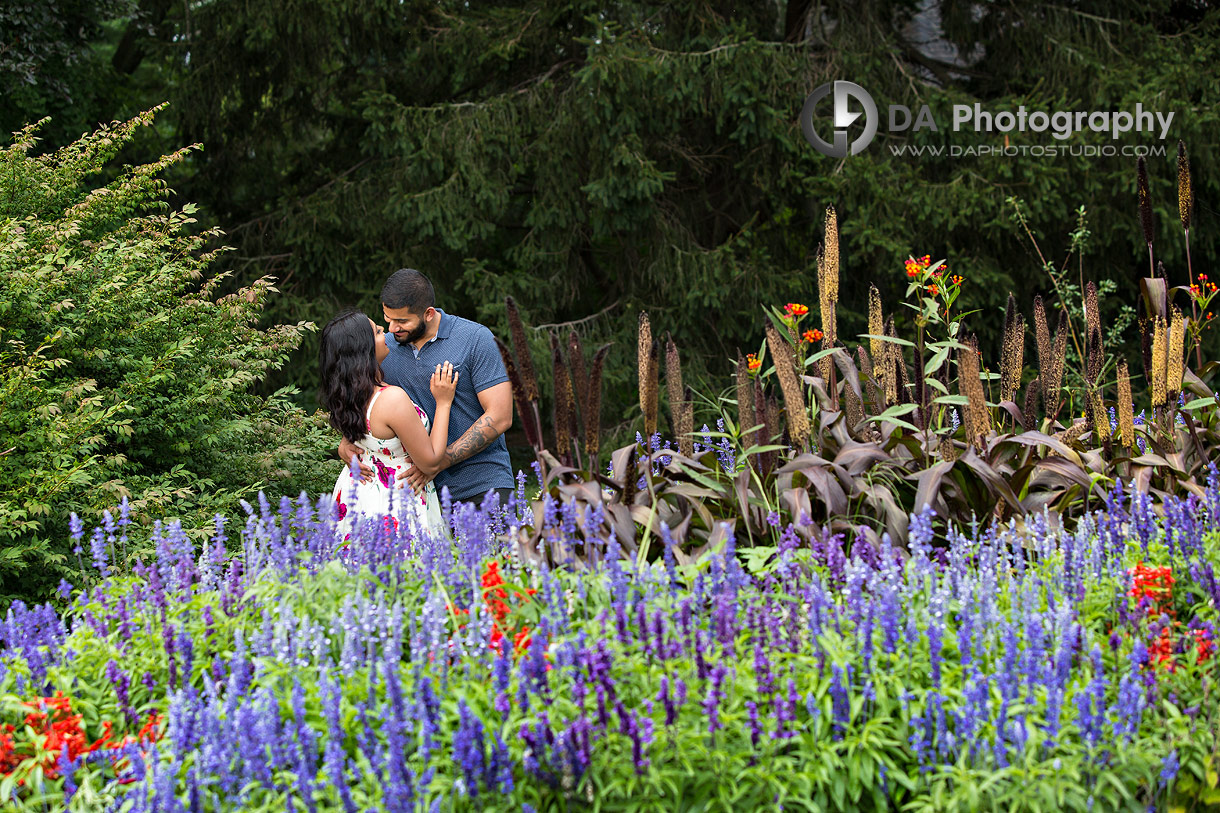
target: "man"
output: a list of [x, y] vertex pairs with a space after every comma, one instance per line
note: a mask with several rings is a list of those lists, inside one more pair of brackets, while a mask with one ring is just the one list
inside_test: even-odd
[[[436, 406], [428, 384], [437, 364], [449, 361], [460, 374], [449, 423], [449, 444], [440, 467], [430, 468], [417, 464], [401, 475], [417, 494], [433, 479], [438, 492], [447, 486], [453, 500], [481, 502], [489, 490], [496, 490], [504, 507], [515, 483], [503, 433], [511, 426], [513, 405], [510, 381], [492, 334], [486, 326], [436, 309], [433, 286], [420, 271], [402, 268], [391, 275], [382, 288], [381, 299], [388, 330], [377, 354], [386, 383], [401, 387], [432, 420]], [[339, 447], [339, 455], [347, 465], [359, 449], [344, 438]], [[371, 466], [360, 464], [365, 477], [374, 476]]]

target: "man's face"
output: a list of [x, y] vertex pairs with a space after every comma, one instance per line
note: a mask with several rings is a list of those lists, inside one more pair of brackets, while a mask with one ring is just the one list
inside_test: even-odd
[[436, 311], [432, 308], [426, 309], [422, 315], [414, 313], [406, 308], [392, 309], [383, 305], [383, 311], [388, 328], [399, 345], [418, 342], [426, 334], [430, 321], [435, 317]]

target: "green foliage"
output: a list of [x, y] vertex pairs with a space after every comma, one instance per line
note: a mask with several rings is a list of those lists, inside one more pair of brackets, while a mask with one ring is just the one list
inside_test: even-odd
[[56, 119], [42, 133], [58, 145], [71, 141], [101, 118], [109, 118], [118, 112], [114, 105], [122, 94], [110, 69], [109, 59], [98, 46], [107, 39], [109, 24], [136, 11], [136, 0], [39, 0], [35, 2], [16, 1], [0, 5], [0, 124], [8, 131], [49, 114]]
[[192, 530], [262, 486], [316, 491], [329, 486], [323, 456], [328, 443], [323, 425], [291, 404], [289, 389], [261, 398], [249, 389], [284, 361], [311, 324], [257, 328], [258, 319], [274, 286], [266, 277], [228, 296], [214, 296], [223, 276], [203, 281], [216, 255], [203, 248], [218, 236], [214, 229], [192, 235], [194, 206], [170, 210], [162, 171], [192, 154], [184, 149], [149, 164], [126, 168], [114, 182], [92, 188], [89, 182], [153, 115], [149, 112], [127, 123], [104, 127], [49, 155], [34, 157], [36, 125], [26, 128], [0, 155], [0, 429], [0, 595], [38, 596], [60, 579], [68, 560], [67, 517], [72, 511], [91, 521], [126, 497], [137, 511], [177, 516]]
[[[343, 303], [376, 310], [379, 284], [395, 267], [414, 266], [431, 275], [448, 310], [485, 321], [503, 335], [502, 297], [512, 294], [535, 325], [602, 315], [580, 326], [586, 346], [617, 342], [607, 363], [607, 417], [621, 443], [630, 437], [632, 315], [645, 307], [686, 352], [690, 384], [716, 376], [753, 343], [754, 301], [807, 301], [824, 200], [843, 210], [843, 302], [860, 302], [874, 281], [891, 302], [902, 294], [901, 260], [912, 253], [941, 256], [964, 275], [984, 316], [973, 324], [985, 349], [1000, 342], [994, 319], [1011, 290], [1027, 313], [1044, 268], [1009, 218], [1008, 196], [1021, 195], [1049, 258], [1066, 254], [1064, 214], [1084, 204], [1091, 215], [1086, 276], [1133, 282], [1142, 272], [1133, 217], [1133, 157], [896, 156], [894, 148], [998, 146], [999, 135], [949, 131], [949, 105], [981, 103], [989, 109], [1127, 110], [1136, 104], [1176, 113], [1163, 166], [1171, 166], [1173, 139], [1183, 138], [1196, 158], [1196, 197], [1212, 200], [1220, 187], [1213, 155], [1218, 113], [1208, 104], [1220, 13], [1205, 4], [1088, 1], [1060, 7], [1004, 0], [978, 8], [940, 3], [941, 29], [919, 29], [914, 2], [810, 4], [804, 0], [750, 6], [686, 1], [666, 4], [541, 2], [524, 14], [516, 3], [410, 2], [345, 3], [338, 0], [167, 3], [145, 0], [137, 12], [95, 35], [89, 64], [114, 74], [105, 99], [84, 101], [63, 114], [96, 121], [141, 98], [145, 107], [170, 99], [160, 138], [207, 147], [173, 170], [175, 186], [239, 249], [212, 267], [235, 270], [234, 285], [275, 273], [288, 294], [268, 306], [269, 319], [326, 319]], [[804, 98], [818, 84], [838, 77], [860, 82], [880, 104], [930, 105], [942, 129], [881, 135], [866, 153], [839, 163], [815, 153], [796, 122]], [[1175, 285], [1186, 280], [1169, 172], [1154, 172], [1157, 250]], [[309, 336], [290, 365], [267, 379], [265, 392], [291, 380], [308, 394], [316, 381]], [[1198, 206], [1197, 252], [1214, 256], [1217, 236], [1208, 207]], [[932, 53], [922, 40], [940, 35], [958, 51], [960, 64]], [[843, 312], [841, 335], [862, 332], [861, 312]], [[15, 129], [34, 111], [3, 112], [0, 123]], [[1099, 134], [1085, 133], [1071, 144], [1102, 145]], [[1025, 133], [1013, 143], [1046, 143]], [[927, 238], [912, 243], [911, 223]]]

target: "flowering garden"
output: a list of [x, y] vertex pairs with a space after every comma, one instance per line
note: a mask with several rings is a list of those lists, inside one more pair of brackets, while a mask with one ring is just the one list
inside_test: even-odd
[[[155, 556], [128, 574], [113, 567], [128, 545], [126, 513], [78, 541], [91, 563], [65, 614], [14, 604], [0, 634], [1, 792], [21, 810], [200, 810], [728, 809], [1087, 810], [1198, 809], [1217, 802], [1216, 602], [1220, 597], [1220, 476], [1212, 467], [1204, 495], [1154, 503], [1117, 487], [1071, 530], [1033, 521], [937, 533], [931, 511], [911, 517], [909, 552], [829, 536], [805, 545], [797, 527], [772, 517], [773, 545], [737, 550], [732, 532], [698, 562], [678, 564], [670, 541], [655, 563], [627, 558], [612, 534], [589, 545], [603, 518], [545, 494], [537, 530], [522, 488], [505, 515], [492, 506], [447, 508], [457, 539], [433, 538], [369, 522], [346, 545], [337, 541], [331, 500], [251, 506], [235, 554], [226, 553], [233, 524], [218, 517], [215, 538], [199, 553], [175, 525], [157, 528]], [[548, 567], [543, 552], [580, 547], [580, 567]], [[528, 538], [534, 529], [535, 548], [506, 549], [505, 538]]]

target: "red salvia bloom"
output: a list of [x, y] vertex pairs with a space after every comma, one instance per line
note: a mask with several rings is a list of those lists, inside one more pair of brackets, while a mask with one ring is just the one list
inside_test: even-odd
[[[74, 760], [84, 754], [96, 751], [117, 749], [133, 742], [156, 742], [163, 734], [163, 717], [154, 712], [150, 714], [146, 723], [135, 736], [127, 735], [120, 741], [114, 741], [113, 722], [103, 721], [103, 735], [91, 743], [87, 738], [80, 714], [72, 714], [71, 699], [58, 691], [53, 697], [41, 697], [23, 704], [32, 709], [24, 718], [24, 725], [33, 730], [36, 738], [33, 753], [45, 753], [40, 768], [48, 779], [58, 778], [58, 761], [66, 745], [69, 760]], [[21, 748], [15, 737], [17, 731], [9, 724], [0, 728], [0, 775], [12, 774], [28, 757], [29, 748]], [[127, 764], [124, 758], [111, 762], [116, 773], [123, 771]], [[135, 781], [120, 779], [121, 783]]]

